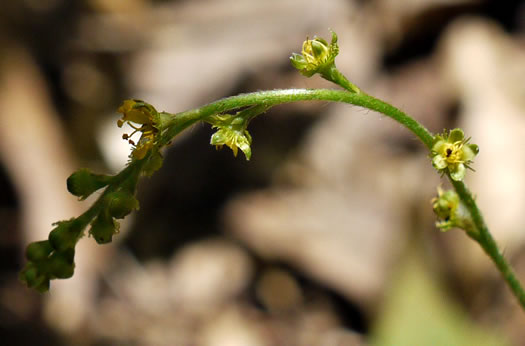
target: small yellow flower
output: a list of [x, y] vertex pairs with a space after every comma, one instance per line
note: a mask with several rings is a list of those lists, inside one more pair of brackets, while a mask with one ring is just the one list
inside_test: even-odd
[[143, 101], [134, 99], [129, 99], [124, 101], [117, 111], [123, 115], [122, 119], [119, 119], [117, 123], [119, 127], [122, 127], [124, 123], [128, 122], [132, 122], [138, 124], [145, 125], [149, 124], [153, 125], [155, 121], [154, 116], [157, 112], [154, 107], [148, 104]]
[[239, 149], [244, 153], [247, 160], [250, 160], [251, 156], [251, 148], [252, 138], [247, 129], [248, 124], [251, 118], [261, 112], [261, 109], [247, 109], [233, 115], [229, 114], [213, 115], [206, 120], [211, 124], [213, 128], [219, 129], [211, 136], [210, 144], [219, 149], [224, 145], [228, 146], [236, 157]]
[[307, 39], [303, 44], [301, 54], [293, 53], [290, 58], [292, 65], [300, 71], [305, 76], [310, 77], [316, 73], [321, 73], [332, 65], [334, 65], [335, 58], [339, 51], [337, 43], [337, 35], [332, 30], [332, 40], [330, 44], [325, 40], [314, 36], [314, 40]]
[[232, 151], [236, 158], [239, 149], [244, 153], [247, 160], [250, 160], [251, 156], [251, 146], [252, 138], [247, 130], [238, 130], [226, 127], [223, 127], [213, 134], [210, 141], [210, 144], [215, 145], [216, 149], [220, 149], [224, 145], [228, 146]]
[[[117, 121], [118, 126], [121, 127], [126, 123], [135, 130], [130, 135], [126, 134], [123, 135], [123, 139], [127, 140], [135, 147], [132, 153], [132, 156], [137, 159], [143, 159], [148, 152], [155, 144], [156, 135], [159, 131], [157, 125], [160, 115], [153, 106], [140, 100], [125, 100], [122, 105], [118, 108], [118, 112], [123, 114], [122, 118]], [[137, 144], [133, 140], [129, 139], [137, 132], [141, 132], [142, 134]], [[142, 125], [139, 127], [133, 124]]]
[[479, 150], [477, 145], [468, 143], [469, 139], [465, 139], [463, 131], [457, 128], [447, 133], [445, 132], [441, 135], [436, 135], [431, 152], [433, 166], [438, 170], [442, 172], [448, 171], [452, 179], [456, 181], [460, 181], [464, 178], [466, 171], [473, 159], [478, 154]]

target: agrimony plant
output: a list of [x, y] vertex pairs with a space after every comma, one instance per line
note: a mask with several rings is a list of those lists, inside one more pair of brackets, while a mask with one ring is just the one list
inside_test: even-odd
[[[294, 89], [263, 91], [228, 97], [194, 109], [178, 113], [158, 112], [152, 105], [140, 100], [125, 100], [118, 110], [123, 115], [117, 124], [120, 128], [126, 124], [132, 128], [132, 134], [122, 136], [133, 146], [127, 166], [119, 173], [113, 176], [95, 174], [84, 168], [77, 171], [67, 179], [68, 191], [82, 200], [99, 190], [104, 189], [92, 206], [80, 216], [55, 223], [48, 239], [31, 243], [27, 246], [26, 253], [27, 262], [19, 276], [27, 286], [42, 292], [49, 290], [51, 280], [69, 278], [74, 274], [75, 246], [89, 228], [88, 233], [99, 244], [108, 244], [119, 231], [119, 220], [140, 207], [135, 197], [137, 183], [142, 176], [150, 176], [162, 166], [161, 149], [170, 143], [178, 134], [199, 121], [207, 122], [217, 131], [211, 136], [210, 143], [219, 149], [225, 145], [229, 147], [235, 156], [241, 150], [248, 161], [252, 157], [251, 147], [252, 139], [247, 128], [253, 118], [274, 106], [292, 102], [318, 100], [347, 103], [382, 113], [410, 130], [428, 150], [430, 161], [439, 174], [448, 178], [454, 189], [445, 191], [439, 187], [437, 196], [432, 201], [432, 206], [438, 218], [437, 227], [444, 231], [454, 228], [463, 229], [469, 237], [479, 244], [496, 266], [525, 311], [525, 293], [519, 281], [495, 242], [471, 193], [463, 181], [466, 174], [479, 150], [478, 146], [469, 142], [461, 129], [444, 130], [441, 134], [434, 135], [411, 117], [395, 107], [364, 92], [345, 77], [336, 67], [335, 59], [339, 52], [336, 33], [332, 32], [331, 43], [318, 36], [303, 42], [301, 54], [293, 53], [290, 59], [293, 66], [307, 78], [317, 74], [344, 89]], [[137, 134], [141, 137], [136, 142], [131, 138]]]

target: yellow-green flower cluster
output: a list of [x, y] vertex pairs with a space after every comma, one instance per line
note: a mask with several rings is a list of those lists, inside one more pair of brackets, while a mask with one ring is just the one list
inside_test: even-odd
[[293, 53], [290, 58], [292, 65], [300, 71], [305, 76], [310, 77], [317, 73], [322, 73], [332, 67], [339, 50], [337, 43], [337, 35], [332, 30], [332, 39], [330, 44], [322, 38], [315, 37], [312, 40], [308, 39], [303, 43], [301, 54]]
[[448, 132], [445, 131], [443, 134], [435, 136], [433, 146], [431, 152], [433, 166], [439, 171], [444, 173], [448, 171], [452, 179], [456, 181], [463, 181], [467, 169], [474, 158], [478, 154], [479, 150], [478, 146], [474, 144], [469, 144], [469, 138], [465, 139], [463, 131], [459, 127]]

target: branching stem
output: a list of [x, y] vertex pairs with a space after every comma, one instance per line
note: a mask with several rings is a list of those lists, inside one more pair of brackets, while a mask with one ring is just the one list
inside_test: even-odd
[[[269, 108], [276, 105], [300, 101], [319, 101], [342, 102], [358, 106], [378, 112], [393, 119], [405, 127], [418, 137], [430, 151], [433, 145], [434, 137], [427, 129], [415, 120], [397, 108], [383, 101], [364, 93], [358, 89], [354, 90], [351, 86], [347, 86], [350, 92], [341, 90], [325, 89], [294, 89], [263, 91], [228, 97], [194, 109], [176, 114], [164, 126], [167, 130], [162, 134], [161, 145], [167, 144], [179, 133], [193, 124], [212, 115], [226, 112], [248, 106], [260, 105]], [[447, 176], [461, 199], [465, 204], [470, 212], [478, 233], [468, 235], [477, 242], [494, 263], [525, 311], [525, 292], [511, 267], [502, 254], [487, 227], [471, 193], [463, 182], [454, 180]]]

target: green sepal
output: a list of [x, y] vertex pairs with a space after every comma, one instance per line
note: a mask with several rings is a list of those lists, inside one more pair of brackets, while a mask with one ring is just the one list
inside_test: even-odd
[[474, 155], [474, 156], [478, 154], [479, 154], [479, 146], [475, 144], [467, 144], [466, 146], [471, 150]]
[[307, 65], [306, 59], [301, 55], [296, 53], [292, 53], [292, 57], [291, 55], [290, 60], [291, 63], [296, 69], [301, 70], [305, 69]]
[[324, 56], [322, 55], [326, 54], [328, 45], [327, 41], [322, 38], [317, 38], [312, 41], [312, 45], [311, 45], [314, 58], [315, 57]]
[[142, 170], [142, 174], [149, 177], [162, 167], [163, 163], [163, 157], [161, 153], [157, 150], [153, 150], [151, 154], [146, 163], [143, 165]]
[[459, 128], [455, 128], [449, 132], [448, 141], [454, 143], [454, 142], [463, 141], [464, 137], [464, 132], [463, 130]]

